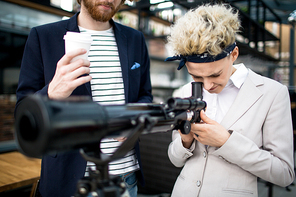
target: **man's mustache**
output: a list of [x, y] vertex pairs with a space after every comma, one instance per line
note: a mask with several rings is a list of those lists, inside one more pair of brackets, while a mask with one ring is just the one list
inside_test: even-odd
[[96, 3], [95, 6], [100, 6], [101, 5], [105, 6], [109, 6], [113, 11], [115, 8], [113, 4], [109, 2], [99, 2], [101, 3]]

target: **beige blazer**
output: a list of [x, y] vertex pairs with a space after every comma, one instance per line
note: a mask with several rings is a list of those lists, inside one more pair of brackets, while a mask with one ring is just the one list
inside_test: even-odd
[[209, 147], [207, 148], [199, 142], [195, 141], [192, 147], [193, 151], [186, 149], [182, 146], [181, 138], [178, 132], [174, 130], [172, 138], [173, 140], [169, 146], [168, 153], [171, 162], [177, 167], [183, 167], [175, 183], [172, 193], [172, 197], [239, 197], [258, 196], [257, 187], [257, 177], [258, 177], [283, 187], [292, 183], [295, 177], [294, 171], [293, 148], [293, 134], [289, 94], [286, 86], [268, 78], [259, 75], [249, 70], [249, 73], [234, 102], [225, 116], [221, 123], [227, 130], [234, 130], [227, 142], [221, 148]]

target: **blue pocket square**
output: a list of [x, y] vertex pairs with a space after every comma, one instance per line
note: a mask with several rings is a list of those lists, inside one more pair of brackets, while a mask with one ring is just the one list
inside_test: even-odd
[[136, 62], [135, 62], [133, 66], [131, 67], [131, 71], [132, 70], [136, 69], [140, 67], [140, 64]]

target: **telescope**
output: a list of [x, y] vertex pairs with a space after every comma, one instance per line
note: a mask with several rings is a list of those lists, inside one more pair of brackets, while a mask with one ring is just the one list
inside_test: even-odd
[[26, 155], [32, 157], [40, 157], [45, 154], [53, 152], [65, 151], [87, 147], [99, 142], [103, 138], [108, 137], [113, 138], [121, 136], [128, 136], [131, 130], [142, 124], [142, 134], [161, 132], [165, 132], [179, 129], [185, 134], [189, 133], [191, 128], [189, 123], [199, 121], [199, 110], [206, 108], [206, 102], [202, 100], [202, 84], [198, 82], [192, 82], [192, 97], [186, 98], [172, 98], [168, 99], [167, 104], [153, 104], [135, 103], [123, 105], [117, 105], [103, 106], [98, 104], [87, 97], [75, 97], [64, 100], [51, 100], [42, 96], [34, 95], [29, 96], [22, 100], [17, 109], [15, 125], [16, 131], [17, 142], [22, 152]]
[[[82, 156], [88, 161], [94, 162], [100, 174], [100, 177], [90, 170], [92, 180], [87, 179], [81, 181], [78, 187], [78, 196], [87, 196], [86, 194], [91, 191], [97, 191], [97, 185], [110, 181], [108, 171], [108, 162], [124, 157], [127, 152], [133, 148], [140, 135], [145, 134], [180, 130], [184, 134], [190, 133], [192, 122], [200, 122], [200, 111], [206, 109], [206, 102], [202, 100], [202, 83], [198, 82], [192, 82], [192, 96], [188, 98], [169, 98], [166, 103], [162, 104], [144, 103], [133, 103], [122, 105], [106, 105], [104, 106], [92, 101], [90, 97], [70, 97], [64, 100], [51, 100], [46, 97], [38, 95], [32, 95], [28, 96], [22, 100], [16, 110], [16, 119], [15, 123], [16, 135], [16, 141], [21, 152], [27, 156], [39, 158], [45, 155], [58, 152], [64, 152], [79, 149]], [[115, 138], [117, 137], [126, 137], [126, 139], [116, 151], [110, 156], [102, 153], [99, 149], [102, 138]], [[91, 184], [95, 181], [95, 185]], [[89, 185], [93, 185], [91, 189]]]

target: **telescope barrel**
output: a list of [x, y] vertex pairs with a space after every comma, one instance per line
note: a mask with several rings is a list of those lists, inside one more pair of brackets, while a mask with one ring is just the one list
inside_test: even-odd
[[32, 95], [25, 98], [19, 105], [16, 112], [16, 119], [15, 123], [17, 143], [22, 152], [26, 155], [32, 157], [39, 157], [47, 153], [62, 151], [86, 147], [94, 143], [98, 143], [103, 137], [115, 137], [127, 135], [129, 130], [135, 127], [135, 122], [137, 117], [142, 114], [148, 114], [155, 119], [156, 124], [150, 132], [165, 132], [169, 130], [174, 123], [174, 119], [166, 119], [163, 111], [160, 106], [156, 105], [151, 106], [148, 104], [134, 104], [107, 106], [100, 105], [92, 101], [91, 99], [56, 101], [36, 95]]
[[44, 153], [48, 151], [55, 151], [63, 149], [69, 149], [74, 146], [74, 147], [78, 144], [82, 144], [92, 142], [101, 137], [102, 134], [94, 131], [101, 130], [107, 126], [107, 117], [103, 108], [99, 105], [95, 105], [94, 103], [86, 101], [79, 101], [79, 105], [75, 102], [59, 102], [46, 99], [39, 96], [29, 96], [22, 101], [19, 105], [16, 112], [16, 120], [15, 124], [17, 141], [24, 154], [33, 157], [39, 157]]

